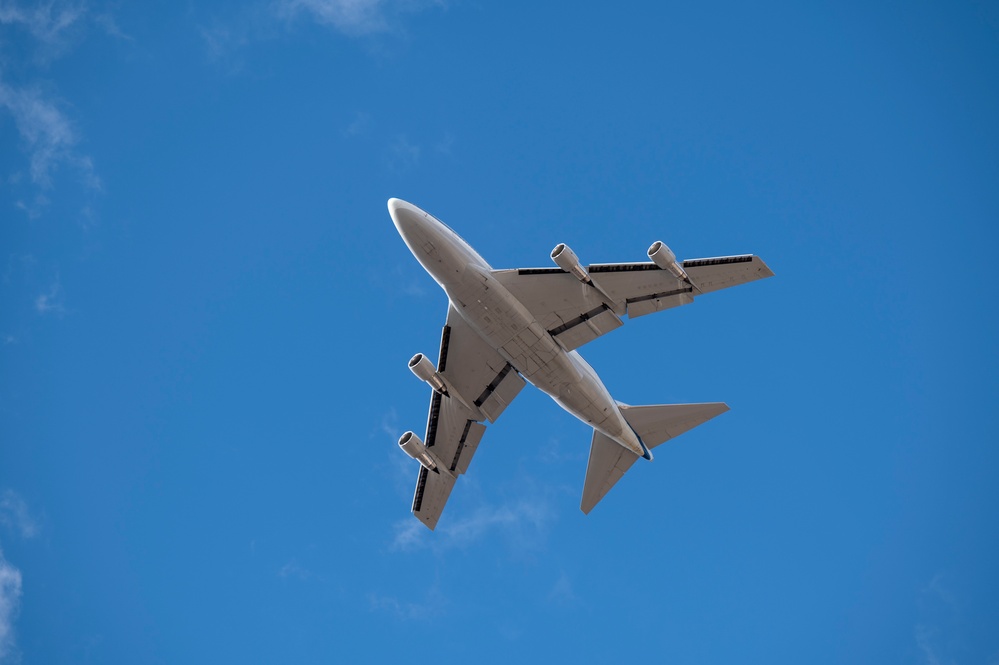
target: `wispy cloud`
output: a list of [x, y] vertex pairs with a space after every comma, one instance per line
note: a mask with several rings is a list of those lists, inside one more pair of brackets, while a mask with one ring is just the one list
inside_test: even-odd
[[129, 41], [134, 41], [132, 37], [122, 31], [114, 17], [111, 13], [102, 13], [94, 15], [94, 21], [104, 32], [110, 36]]
[[[0, 663], [19, 662], [16, 645], [14, 623], [19, 610], [22, 591], [22, 579], [20, 571], [5, 558], [0, 548]], [[26, 503], [20, 495], [11, 489], [7, 489], [0, 496], [0, 524], [12, 529], [21, 537], [27, 539], [35, 537], [39, 531], [38, 522], [31, 514]]]
[[302, 581], [306, 581], [317, 577], [314, 573], [300, 565], [296, 559], [292, 559], [278, 570], [278, 576], [285, 579], [292, 578]]
[[920, 624], [916, 626], [914, 634], [918, 648], [926, 665], [940, 665], [941, 661], [938, 655], [938, 650], [936, 644], [939, 637], [939, 631], [935, 628]]
[[434, 150], [438, 153], [447, 156], [451, 156], [455, 143], [455, 138], [450, 132], [445, 133], [444, 137], [434, 145]]
[[444, 7], [445, 3], [440, 0], [423, 1], [419, 0], [279, 0], [276, 6], [281, 14], [290, 17], [304, 15], [321, 24], [329, 26], [346, 35], [359, 36], [390, 31], [395, 27], [395, 22], [401, 15], [415, 13], [430, 7]]
[[420, 146], [411, 142], [404, 136], [400, 135], [388, 145], [386, 163], [390, 170], [397, 172], [403, 172], [411, 170], [419, 165], [422, 150]]
[[254, 23], [248, 23], [246, 19], [226, 24], [217, 24], [210, 26], [200, 26], [199, 31], [205, 47], [210, 62], [231, 73], [237, 73], [243, 70], [245, 65], [242, 55], [242, 51], [250, 42]]
[[368, 597], [369, 606], [372, 611], [388, 613], [401, 620], [430, 620], [444, 613], [448, 602], [440, 590], [439, 582], [435, 580], [426, 593], [422, 601], [411, 601], [403, 600], [393, 595], [386, 595], [378, 593], [371, 593]]
[[[48, 205], [57, 175], [68, 172], [89, 195], [101, 191], [101, 182], [90, 156], [79, 150], [79, 136], [72, 122], [63, 109], [67, 107], [53, 91], [52, 84], [45, 79], [48, 62], [66, 54], [86, 34], [88, 22], [92, 19], [104, 28], [105, 32], [122, 34], [108, 13], [95, 18], [86, 3], [54, 0], [29, 4], [0, 0], [0, 44], [16, 43], [20, 46], [0, 60], [0, 114], [7, 114], [12, 118], [21, 148], [27, 159], [27, 178], [16, 172], [7, 177], [13, 193], [20, 189], [13, 204], [32, 218], [38, 218]], [[27, 36], [16, 42], [18, 34]]]
[[70, 122], [53, 101], [47, 99], [38, 88], [14, 88], [0, 81], [0, 107], [5, 108], [12, 116], [25, 150], [28, 155], [32, 182], [45, 189], [51, 188], [53, 173], [62, 165], [72, 166], [80, 176], [84, 185], [91, 189], [100, 190], [100, 181], [96, 174], [90, 157], [78, 153], [73, 149], [78, 139]]
[[16, 658], [16, 646], [14, 626], [14, 622], [18, 614], [22, 592], [22, 580], [20, 571], [7, 561], [0, 549], [0, 662], [7, 662], [8, 657]]
[[431, 7], [445, 7], [443, 0], [263, 0], [246, 4], [227, 18], [213, 20], [199, 27], [210, 60], [233, 73], [241, 72], [245, 69], [243, 56], [247, 47], [254, 43], [274, 38], [294, 29], [300, 22], [309, 22], [327, 27], [345, 36], [356, 38], [399, 32], [403, 16], [419, 12]]
[[914, 628], [913, 635], [923, 663], [927, 665], [943, 665], [960, 661], [963, 642], [961, 638], [962, 626], [959, 601], [943, 573], [937, 573], [921, 591], [919, 598], [919, 620]]
[[570, 579], [565, 572], [561, 572], [548, 595], [548, 600], [556, 604], [563, 605], [572, 605], [576, 603], [577, 599]]
[[424, 548], [439, 550], [468, 547], [488, 537], [498, 536], [512, 549], [521, 554], [526, 554], [538, 550], [544, 543], [550, 526], [557, 517], [550, 496], [537, 494], [500, 505], [481, 505], [465, 516], [448, 515], [433, 533], [411, 515], [395, 524], [391, 548], [398, 551], [411, 551]]
[[43, 315], [47, 314], [64, 315], [66, 311], [62, 301], [62, 288], [58, 276], [57, 276], [46, 292], [39, 294], [35, 299], [34, 303], [35, 309], [38, 313]]
[[40, 54], [44, 61], [57, 56], [67, 47], [74, 29], [79, 26], [86, 13], [86, 6], [81, 2], [62, 2], [51, 0], [26, 6], [10, 1], [0, 2], [0, 24], [19, 27], [27, 31], [43, 48]]
[[28, 539], [35, 537], [40, 529], [38, 522], [31, 514], [26, 502], [18, 493], [11, 489], [7, 489], [0, 496], [0, 524], [13, 529], [22, 537]]
[[371, 126], [371, 117], [369, 113], [359, 111], [355, 115], [354, 119], [350, 122], [344, 130], [343, 135], [349, 137], [355, 137], [364, 133]]
[[384, 0], [283, 0], [278, 6], [287, 15], [305, 14], [322, 24], [329, 25], [346, 34], [353, 35], [360, 35], [383, 31], [388, 27], [385, 12], [389, 3]]

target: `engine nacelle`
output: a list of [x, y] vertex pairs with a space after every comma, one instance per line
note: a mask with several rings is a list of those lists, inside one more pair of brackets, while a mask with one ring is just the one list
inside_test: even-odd
[[411, 370], [416, 376], [430, 385], [435, 391], [444, 395], [448, 395], [447, 387], [443, 379], [429, 360], [424, 354], [418, 353], [410, 360], [408, 365]]
[[437, 464], [433, 456], [420, 438], [413, 431], [408, 431], [403, 434], [399, 440], [399, 445], [406, 454], [417, 461], [430, 471], [439, 473]]
[[560, 243], [551, 251], [551, 257], [558, 266], [563, 270], [571, 274], [583, 283], [590, 284], [591, 280], [585, 268], [583, 268], [574, 252], [565, 243]]
[[668, 271], [678, 279], [689, 281], [687, 275], [676, 259], [675, 254], [671, 251], [669, 247], [660, 241], [655, 241], [648, 250], [648, 256], [660, 268]]

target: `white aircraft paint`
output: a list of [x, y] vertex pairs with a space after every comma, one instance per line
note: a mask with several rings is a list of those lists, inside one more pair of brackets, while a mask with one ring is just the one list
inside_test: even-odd
[[774, 275], [759, 257], [746, 255], [678, 261], [670, 249], [658, 240], [647, 251], [650, 262], [583, 266], [567, 245], [558, 244], [550, 255], [558, 268], [494, 270], [474, 249], [442, 222], [412, 204], [393, 198], [387, 202], [392, 221], [415, 257], [448, 295], [450, 305], [436, 368], [422, 353], [413, 357], [409, 368], [433, 389], [425, 442], [409, 431], [398, 442], [404, 452], [421, 463], [413, 504], [413, 513], [433, 530], [459, 475], [465, 473], [484, 432], [483, 420], [495, 421], [527, 381], [553, 398], [563, 409], [594, 428], [581, 505], [587, 514], [608, 492], [640, 456], [652, 460], [651, 449], [729, 409], [722, 403], [628, 406], [616, 402], [595, 372], [574, 349], [622, 325], [621, 315], [633, 318], [694, 302], [695, 296]]

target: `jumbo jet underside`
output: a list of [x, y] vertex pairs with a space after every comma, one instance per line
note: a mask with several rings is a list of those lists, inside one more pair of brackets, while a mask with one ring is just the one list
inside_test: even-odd
[[583, 513], [588, 513], [640, 457], [652, 460], [652, 449], [729, 409], [724, 403], [629, 406], [616, 402], [593, 370], [575, 349], [624, 324], [621, 317], [633, 318], [694, 302], [699, 295], [774, 275], [758, 256], [746, 255], [679, 261], [664, 243], [654, 242], [647, 253], [652, 262], [582, 266], [571, 249], [560, 243], [551, 254], [558, 267], [494, 270], [452, 230], [431, 215], [404, 201], [390, 198], [388, 208], [394, 223], [414, 255], [446, 292], [450, 300], [436, 367], [423, 353], [410, 360], [410, 369], [433, 388], [424, 441], [409, 431], [398, 442], [405, 452], [421, 463], [412, 510], [425, 525], [434, 530], [457, 479], [465, 473], [489, 422], [495, 422], [528, 381], [551, 396], [559, 405], [594, 429], [581, 502]]

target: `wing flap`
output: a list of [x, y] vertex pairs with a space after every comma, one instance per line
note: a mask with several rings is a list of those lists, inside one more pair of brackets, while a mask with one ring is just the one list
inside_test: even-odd
[[694, 299], [692, 294], [693, 288], [686, 285], [686, 287], [667, 292], [651, 294], [637, 297], [627, 300], [627, 311], [629, 318], [635, 318], [667, 309], [692, 303]]
[[568, 351], [574, 350], [592, 340], [623, 325], [623, 321], [604, 303], [550, 330], [549, 333]]
[[467, 420], [460, 443], [450, 466], [451, 471], [458, 475], [466, 473], [471, 460], [485, 431], [485, 426], [478, 422]]

